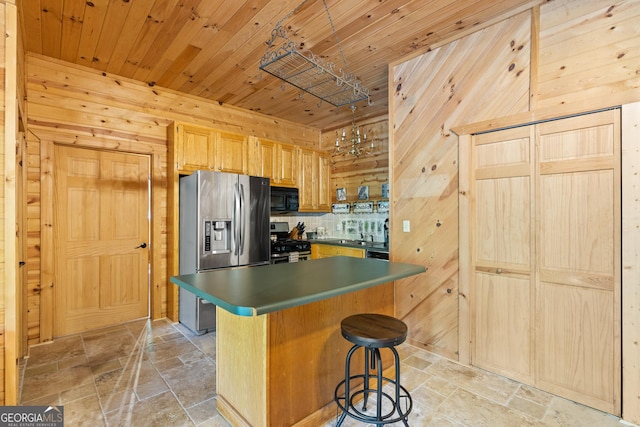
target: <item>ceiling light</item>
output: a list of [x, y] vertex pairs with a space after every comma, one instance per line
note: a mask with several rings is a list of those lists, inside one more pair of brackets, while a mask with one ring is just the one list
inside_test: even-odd
[[370, 144], [368, 142], [366, 133], [359, 128], [355, 123], [355, 111], [356, 107], [353, 104], [350, 108], [352, 111], [352, 120], [351, 133], [348, 139], [344, 127], [340, 136], [337, 133], [333, 155], [344, 155], [349, 154], [358, 157], [362, 155], [368, 155], [376, 153], [373, 139], [370, 138]]

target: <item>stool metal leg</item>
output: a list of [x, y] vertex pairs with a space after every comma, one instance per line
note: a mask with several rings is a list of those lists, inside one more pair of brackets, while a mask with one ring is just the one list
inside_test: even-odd
[[[345, 387], [345, 391], [344, 398], [345, 400], [343, 412], [340, 416], [337, 423], [336, 422], [336, 427], [340, 427], [345, 418], [348, 412], [350, 395], [350, 368], [351, 360], [353, 353], [361, 346], [355, 345], [349, 350], [346, 358], [345, 365], [345, 382], [344, 380]], [[338, 398], [337, 392], [340, 385], [340, 383], [336, 389], [335, 396], [337, 402]]]
[[[382, 421], [382, 398], [383, 394], [382, 390], [383, 384], [383, 369], [380, 352], [378, 348], [375, 348], [374, 353], [376, 358], [377, 366], [377, 401], [376, 420]], [[384, 424], [376, 424], [378, 427]]]
[[405, 426], [409, 427], [408, 422], [408, 414], [412, 408], [412, 404], [410, 396], [409, 397], [411, 405], [406, 413], [402, 412], [400, 401], [400, 393], [401, 389], [400, 382], [400, 360], [399, 355], [397, 351], [394, 347], [390, 347], [390, 350], [394, 353], [395, 369], [395, 403], [397, 407], [397, 411], [400, 416], [403, 417], [402, 420]]
[[373, 355], [372, 350], [367, 347], [364, 347], [365, 351], [364, 360], [364, 390], [363, 411], [367, 411], [367, 407], [369, 384], [369, 374], [371, 367], [374, 363]]

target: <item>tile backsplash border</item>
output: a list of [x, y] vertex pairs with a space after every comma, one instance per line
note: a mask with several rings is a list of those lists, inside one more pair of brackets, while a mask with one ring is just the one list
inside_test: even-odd
[[346, 214], [335, 214], [331, 213], [317, 214], [310, 213], [306, 214], [300, 213], [296, 215], [272, 215], [270, 221], [273, 222], [288, 222], [290, 230], [300, 222], [304, 222], [306, 231], [316, 232], [318, 227], [324, 227], [326, 231], [326, 236], [318, 236], [318, 238], [352, 239], [356, 240], [361, 239], [363, 233], [367, 241], [384, 242], [384, 222], [388, 217], [388, 213]]

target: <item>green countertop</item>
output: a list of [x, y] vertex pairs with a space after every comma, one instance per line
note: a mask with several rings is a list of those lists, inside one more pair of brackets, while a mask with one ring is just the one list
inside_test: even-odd
[[423, 266], [391, 262], [375, 259], [344, 257], [338, 256], [293, 263], [285, 263], [262, 266], [214, 270], [193, 274], [170, 277], [171, 282], [232, 313], [243, 316], [255, 316], [309, 303], [374, 286], [421, 273], [427, 270]]

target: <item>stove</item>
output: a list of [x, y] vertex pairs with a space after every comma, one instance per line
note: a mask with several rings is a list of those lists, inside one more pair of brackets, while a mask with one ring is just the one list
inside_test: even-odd
[[310, 252], [311, 248], [311, 243], [306, 240], [300, 240], [285, 239], [281, 240], [271, 241], [271, 250], [272, 256], [275, 254], [280, 254], [292, 252]]
[[306, 240], [299, 240], [289, 239], [289, 228], [288, 223], [284, 222], [270, 222], [271, 240], [271, 263], [284, 263], [301, 261], [310, 259], [311, 253], [311, 243]]

